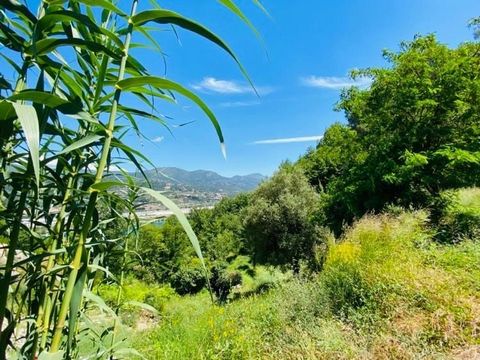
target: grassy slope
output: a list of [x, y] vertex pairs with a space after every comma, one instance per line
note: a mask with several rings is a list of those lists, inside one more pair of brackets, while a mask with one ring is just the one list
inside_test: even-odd
[[151, 359], [322, 359], [343, 358], [348, 359], [369, 358], [376, 359], [451, 358], [472, 359], [476, 350], [480, 355], [480, 243], [467, 240], [455, 245], [439, 245], [431, 241], [433, 233], [425, 225], [426, 215], [422, 211], [395, 215], [366, 216], [351, 228], [340, 242], [331, 248], [324, 270], [317, 279], [291, 280], [263, 295], [238, 300], [222, 307], [210, 305], [207, 294], [174, 299], [167, 303], [164, 316], [157, 328], [139, 334], [136, 343], [139, 350]]

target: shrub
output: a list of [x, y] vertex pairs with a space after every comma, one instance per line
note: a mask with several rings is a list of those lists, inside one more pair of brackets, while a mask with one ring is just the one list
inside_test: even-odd
[[438, 230], [436, 237], [439, 241], [447, 243], [455, 243], [467, 239], [477, 239], [480, 235], [480, 188], [465, 188], [453, 191], [447, 191], [442, 194], [436, 205], [439, 213], [439, 219], [435, 219], [438, 223]]
[[205, 287], [206, 281], [205, 272], [199, 260], [194, 258], [189, 262], [180, 266], [179, 270], [172, 275], [170, 282], [171, 285], [179, 295], [193, 294], [197, 293]]
[[219, 302], [225, 302], [233, 287], [242, 284], [242, 274], [236, 270], [228, 269], [228, 264], [220, 263], [213, 266], [211, 270], [211, 275], [210, 282], [212, 290], [217, 298]]
[[287, 163], [267, 181], [261, 184], [252, 196], [250, 205], [245, 209], [245, 229], [255, 263], [290, 266], [297, 274], [300, 269], [301, 260], [309, 260], [315, 258], [315, 250], [325, 241], [321, 228], [315, 220], [315, 213], [318, 209], [319, 196], [310, 184], [300, 168]]
[[374, 322], [391, 309], [392, 298], [409, 291], [410, 282], [421, 262], [416, 246], [427, 234], [423, 231], [426, 220], [426, 213], [419, 212], [411, 214], [373, 216], [366, 216], [347, 231], [344, 237], [339, 244], [333, 246], [328, 255], [324, 272], [321, 277], [323, 284], [330, 299], [332, 312], [338, 316], [355, 321], [356, 317], [361, 316], [359, 325], [366, 325], [364, 315]]

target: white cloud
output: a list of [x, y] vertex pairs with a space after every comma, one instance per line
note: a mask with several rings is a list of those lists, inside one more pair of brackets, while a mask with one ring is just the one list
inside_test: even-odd
[[[225, 94], [255, 94], [255, 91], [250, 84], [234, 81], [217, 79], [213, 77], [205, 77], [202, 81], [196, 84], [192, 85], [195, 90]], [[275, 90], [271, 87], [256, 87], [258, 94], [263, 95], [267, 95]]]
[[259, 140], [252, 143], [255, 144], [275, 144], [292, 143], [307, 142], [311, 142], [315, 141], [316, 142], [320, 141], [323, 137], [323, 135], [318, 135], [316, 136], [295, 137], [287, 138], [279, 138], [275, 139]]
[[260, 105], [262, 103], [259, 101], [236, 101], [232, 102], [223, 102], [218, 105], [221, 107], [244, 107]]
[[163, 141], [164, 137], [163, 136], [160, 136], [156, 137], [150, 140], [155, 143], [159, 143], [159, 142]]
[[336, 89], [336, 90], [352, 86], [365, 87], [370, 85], [372, 81], [370, 78], [364, 77], [360, 77], [354, 80], [350, 78], [344, 77], [328, 77], [316, 76], [312, 75], [307, 77], [301, 78], [302, 84], [306, 86], [313, 87], [331, 89]]

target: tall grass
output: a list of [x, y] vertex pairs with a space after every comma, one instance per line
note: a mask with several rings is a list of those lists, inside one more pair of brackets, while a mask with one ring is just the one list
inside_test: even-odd
[[[215, 115], [200, 98], [185, 87], [169, 79], [153, 75], [132, 52], [134, 42], [140, 42], [161, 51], [152, 33], [154, 25], [183, 28], [211, 42], [227, 53], [239, 66], [241, 72], [246, 75], [235, 54], [222, 39], [202, 25], [177, 13], [157, 6], [139, 11], [138, 0], [132, 0], [125, 11], [123, 3], [107, 0], [41, 1], [37, 9], [32, 9], [32, 3], [3, 0], [0, 4], [1, 81], [0, 86], [0, 234], [8, 239], [3, 250], [5, 255], [0, 288], [0, 358], [17, 356], [24, 358], [75, 358], [78, 353], [77, 343], [86, 337], [103, 344], [107, 335], [88, 330], [88, 308], [94, 305], [115, 316], [91, 290], [98, 272], [111, 276], [102, 264], [109, 241], [104, 231], [106, 224], [125, 216], [133, 233], [139, 224], [131, 194], [145, 193], [172, 209], [184, 227], [200, 259], [202, 255], [195, 235], [178, 207], [162, 195], [146, 188], [137, 188], [126, 172], [112, 172], [128, 161], [143, 175], [143, 165], [153, 165], [142, 153], [128, 146], [122, 139], [131, 130], [143, 137], [139, 120], [149, 120], [167, 126], [166, 120], [158, 113], [157, 104], [163, 101], [175, 102], [176, 94], [186, 97], [200, 108], [213, 125], [223, 149], [223, 135]], [[120, 345], [113, 335], [110, 345], [97, 348], [94, 358], [114, 357]], [[240, 9], [230, 0], [221, 0], [221, 4], [254, 29]], [[111, 207], [107, 215], [100, 211], [101, 206]], [[111, 336], [114, 326], [106, 333]], [[143, 104], [131, 107], [130, 103]]]
[[288, 278], [280, 285], [262, 294], [232, 301], [224, 306], [209, 306], [207, 294], [202, 293], [193, 297], [173, 298], [166, 301], [160, 326], [138, 334], [135, 345], [152, 359], [402, 359], [472, 359], [478, 355], [480, 312], [480, 244], [474, 239], [457, 244], [439, 244], [431, 239], [435, 233], [428, 225], [426, 212], [400, 212], [395, 214], [369, 215], [356, 222], [329, 250], [324, 269], [315, 278]]

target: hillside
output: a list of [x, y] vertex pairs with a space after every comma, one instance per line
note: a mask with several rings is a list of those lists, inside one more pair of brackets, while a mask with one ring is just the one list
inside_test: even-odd
[[[202, 170], [189, 171], [174, 167], [163, 167], [146, 171], [145, 173], [152, 186], [155, 190], [163, 191], [179, 205], [183, 207], [202, 206], [209, 206], [214, 204], [226, 196], [231, 196], [243, 192], [250, 191], [257, 187], [266, 177], [260, 174], [238, 175], [231, 177], [226, 177], [212, 171]], [[139, 182], [145, 181], [142, 177], [136, 174]]]

